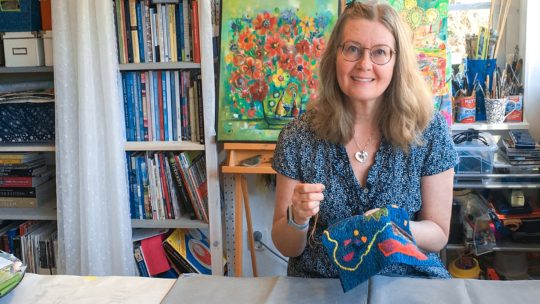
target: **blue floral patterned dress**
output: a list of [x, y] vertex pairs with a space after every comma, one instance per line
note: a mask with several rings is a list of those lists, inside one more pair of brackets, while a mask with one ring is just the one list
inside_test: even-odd
[[[447, 124], [440, 114], [435, 115], [423, 134], [424, 145], [411, 147], [408, 155], [399, 149], [395, 149], [383, 138], [375, 157], [375, 162], [369, 170], [366, 183], [363, 188], [354, 175], [345, 146], [319, 139], [310, 128], [309, 123], [312, 113], [308, 112], [289, 124], [281, 131], [275, 151], [272, 167], [280, 174], [304, 183], [320, 183], [325, 184], [324, 199], [321, 203], [315, 236], [315, 242], [309, 242], [301, 256], [289, 258], [288, 275], [300, 277], [338, 277], [338, 271], [327, 256], [320, 240], [323, 230], [334, 223], [351, 216], [363, 214], [365, 211], [390, 204], [395, 204], [407, 210], [412, 220], [421, 207], [420, 181], [422, 176], [434, 175], [454, 167], [457, 163], [457, 157]], [[421, 276], [423, 275], [412, 267], [403, 265], [394, 265], [384, 269], [380, 274]], [[431, 269], [429, 277], [449, 277], [448, 271], [442, 266]], [[429, 253], [429, 257], [438, 258], [436, 253]], [[310, 232], [314, 224], [313, 217], [310, 223]]]

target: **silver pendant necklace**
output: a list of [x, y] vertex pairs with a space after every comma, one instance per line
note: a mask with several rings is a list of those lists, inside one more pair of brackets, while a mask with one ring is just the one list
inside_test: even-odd
[[367, 160], [369, 156], [369, 154], [366, 149], [368, 145], [369, 145], [371, 141], [373, 136], [373, 132], [372, 132], [366, 143], [363, 148], [364, 149], [361, 148], [356, 140], [355, 136], [353, 136], [353, 139], [359, 151], [356, 152], [354, 156], [355, 156], [356, 160], [361, 163], [365, 163]]

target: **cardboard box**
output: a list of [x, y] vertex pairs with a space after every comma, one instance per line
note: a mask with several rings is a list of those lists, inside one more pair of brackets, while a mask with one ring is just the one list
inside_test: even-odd
[[39, 1], [35, 0], [0, 0], [0, 32], [28, 32], [41, 30], [41, 18]]
[[45, 57], [45, 66], [53, 66], [53, 32], [51, 31], [44, 31], [43, 34], [44, 55]]
[[5, 61], [7, 67], [44, 66], [44, 59], [43, 40], [38, 32], [8, 32], [3, 35]]

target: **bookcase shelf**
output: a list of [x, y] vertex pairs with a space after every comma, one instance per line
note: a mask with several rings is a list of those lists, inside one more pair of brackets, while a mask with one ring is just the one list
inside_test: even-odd
[[5, 74], [5, 73], [9, 74], [28, 73], [51, 73], [54, 71], [53, 67], [49, 66], [39, 66], [37, 67], [0, 67], [0, 74]]
[[204, 151], [205, 146], [201, 144], [187, 141], [177, 142], [172, 142], [154, 141], [152, 142], [126, 142], [125, 149], [127, 151], [181, 151]]
[[55, 145], [51, 144], [9, 144], [7, 145], [0, 145], [0, 152], [54, 152], [55, 150]]
[[[223, 275], [223, 252], [220, 193], [217, 148], [215, 137], [209, 131], [213, 126], [213, 109], [215, 109], [215, 87], [214, 58], [212, 40], [212, 0], [198, 0], [198, 39], [194, 38], [193, 43], [198, 43], [200, 47], [200, 57], [190, 57], [196, 62], [200, 58], [200, 63], [181, 61], [183, 62], [162, 62], [124, 63], [130, 61], [138, 61], [137, 57], [142, 58], [137, 55], [131, 59], [129, 54], [132, 50], [126, 49], [128, 44], [119, 46], [119, 70], [131, 75], [148, 71], [159, 73], [164, 70], [175, 74], [177, 69], [181, 72], [188, 70], [196, 70], [198, 85], [194, 93], [203, 92], [201, 99], [196, 100], [203, 105], [199, 108], [203, 113], [208, 111], [212, 114], [200, 113], [195, 117], [200, 118], [206, 128], [203, 135], [201, 129], [197, 128], [198, 132], [194, 140], [198, 141], [200, 137], [206, 144], [188, 141], [127, 141], [124, 146], [126, 152], [147, 151], [166, 151], [171, 152], [200, 151], [204, 152], [206, 166], [208, 215], [209, 224], [203, 221], [186, 218], [161, 220], [153, 220], [131, 219], [132, 228], [199, 228], [208, 229], [209, 235], [209, 244], [211, 256], [212, 274], [217, 275]], [[154, 92], [146, 89], [145, 96], [156, 96]], [[152, 77], [145, 77], [146, 84], [153, 83]], [[136, 42], [135, 45], [149, 45], [144, 43]], [[143, 25], [143, 34], [145, 29], [153, 30]], [[168, 58], [166, 52], [164, 57], [161, 53], [161, 58]], [[129, 86], [129, 78], [124, 85]], [[178, 55], [170, 54], [172, 59]], [[127, 114], [128, 119], [134, 117]], [[163, 38], [158, 35], [158, 41]], [[141, 139], [139, 135], [133, 138]], [[187, 56], [183, 60], [190, 60]], [[152, 110], [152, 103], [148, 105]], [[120, 36], [124, 36], [122, 31]]]
[[182, 219], [166, 220], [147, 220], [133, 219], [131, 220], [132, 228], [180, 228], [178, 227], [185, 228], [200, 228], [207, 229], [209, 226], [209, 224], [198, 220], [193, 220], [186, 218], [180, 218]]
[[451, 129], [455, 131], [468, 130], [466, 129], [472, 128], [476, 130], [486, 131], [489, 130], [494, 131], [501, 130], [524, 129], [529, 129], [529, 123], [525, 121], [523, 122], [507, 123], [491, 124], [482, 122], [474, 123], [456, 123], [452, 124]]
[[57, 220], [56, 198], [52, 198], [42, 206], [37, 208], [0, 208], [0, 220]]
[[175, 70], [184, 69], [182, 70], [189, 69], [201, 69], [201, 63], [187, 62], [157, 62], [155, 63], [138, 63], [120, 64], [118, 68], [122, 71], [128, 71], [151, 70]]

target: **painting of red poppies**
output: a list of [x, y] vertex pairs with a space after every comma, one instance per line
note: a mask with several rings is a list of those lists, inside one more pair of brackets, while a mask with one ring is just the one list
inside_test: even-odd
[[309, 101], [316, 98], [319, 80], [318, 71], [318, 63], [325, 49], [326, 43], [337, 18], [339, 0], [284, 0], [262, 1], [223, 0], [222, 4], [218, 123], [218, 141], [254, 142], [275, 142], [282, 127], [304, 112]]

